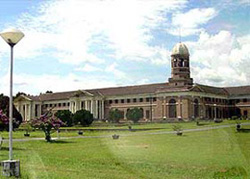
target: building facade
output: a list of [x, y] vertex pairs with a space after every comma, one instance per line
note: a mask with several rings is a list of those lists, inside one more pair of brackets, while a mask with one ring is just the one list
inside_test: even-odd
[[123, 111], [125, 121], [127, 111], [135, 107], [142, 109], [143, 115], [142, 121], [167, 119], [172, 120], [178, 119], [189, 120], [197, 118], [206, 119], [216, 119], [229, 118], [233, 116], [243, 116], [250, 119], [250, 86], [226, 87], [215, 87], [198, 84], [194, 84], [190, 74], [190, 63], [189, 58], [190, 54], [186, 45], [182, 43], [177, 43], [172, 51], [171, 60], [171, 78], [168, 79], [168, 82], [162, 83], [132, 86], [96, 89], [54, 93], [41, 94], [38, 96], [22, 95], [15, 99], [14, 104], [25, 120], [30, 120], [40, 116], [42, 114], [51, 109], [55, 112], [59, 110], [69, 110], [74, 113], [82, 108], [88, 110], [93, 114], [95, 119], [108, 119], [110, 109], [118, 109]]

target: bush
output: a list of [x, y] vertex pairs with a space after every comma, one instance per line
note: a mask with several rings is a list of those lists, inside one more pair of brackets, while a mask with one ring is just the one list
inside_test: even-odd
[[71, 127], [73, 124], [73, 115], [71, 111], [67, 110], [59, 110], [61, 111], [57, 111], [55, 114], [55, 116], [61, 120], [65, 123], [65, 126]]
[[[9, 97], [5, 96], [2, 94], [0, 94], [0, 109], [2, 112], [2, 114], [6, 115], [7, 118], [9, 118]], [[21, 115], [17, 110], [13, 104], [13, 129], [18, 128], [22, 122], [22, 120], [23, 120]], [[7, 120], [8, 122], [2, 123], [4, 122], [0, 122], [0, 131], [7, 130], [8, 132], [9, 127], [9, 120]]]
[[93, 114], [89, 113], [91, 112], [86, 110], [82, 109], [84, 110], [80, 110], [76, 112], [73, 116], [73, 121], [75, 125], [79, 124], [83, 126], [87, 126], [91, 125], [94, 119], [93, 118]]
[[117, 123], [119, 123], [119, 120], [123, 118], [124, 116], [123, 115], [123, 111], [121, 111], [117, 109], [113, 110], [115, 109], [111, 109], [109, 112], [109, 121]]
[[47, 142], [51, 142], [51, 130], [53, 129], [57, 130], [62, 126], [65, 124], [59, 119], [54, 116], [53, 115], [50, 110], [49, 112], [43, 115], [39, 118], [31, 120], [30, 123], [33, 128], [38, 128], [42, 130], [45, 134], [45, 138]]
[[127, 119], [133, 121], [135, 123], [136, 123], [143, 117], [143, 113], [141, 109], [137, 108], [133, 108], [133, 109], [128, 110], [126, 115]]

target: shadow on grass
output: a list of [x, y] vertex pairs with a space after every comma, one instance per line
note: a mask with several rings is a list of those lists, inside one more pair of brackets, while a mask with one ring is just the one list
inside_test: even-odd
[[[1, 147], [0, 151], [9, 151], [9, 147]], [[22, 150], [26, 150], [22, 148], [19, 148], [13, 147], [13, 150], [20, 150], [18, 151]]]
[[53, 140], [47, 143], [59, 144], [63, 144], [72, 143], [77, 143], [73, 141], [71, 141], [57, 140]]
[[222, 179], [227, 178], [247, 178], [248, 174], [247, 176], [247, 171], [242, 167], [234, 167], [227, 169], [216, 172], [214, 174], [213, 178], [219, 179], [222, 178], [220, 179], [224, 178]]
[[196, 126], [201, 126], [210, 125], [207, 123], [208, 124], [205, 123], [200, 123]]

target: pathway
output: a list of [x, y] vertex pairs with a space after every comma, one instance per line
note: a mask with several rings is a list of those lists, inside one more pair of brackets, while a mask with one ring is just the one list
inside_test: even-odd
[[[217, 129], [223, 128], [227, 128], [235, 126], [235, 124], [226, 124], [228, 125], [223, 125], [207, 127], [200, 128], [194, 129], [184, 129], [183, 132], [190, 132], [203, 131]], [[160, 132], [142, 133], [137, 133], [123, 134], [119, 134], [120, 137], [133, 136], [150, 135], [168, 134], [174, 134], [177, 132], [173, 131], [158, 131]], [[62, 140], [69, 139], [86, 138], [110, 138], [113, 136], [111, 135], [102, 135], [100, 136], [82, 136], [66, 137], [52, 138], [52, 140]], [[33, 141], [46, 140], [43, 138], [26, 138], [24, 139], [13, 139], [13, 142], [18, 142]], [[242, 126], [250, 125], [250, 123], [243, 123]], [[8, 139], [4, 139], [3, 142], [8, 142]]]

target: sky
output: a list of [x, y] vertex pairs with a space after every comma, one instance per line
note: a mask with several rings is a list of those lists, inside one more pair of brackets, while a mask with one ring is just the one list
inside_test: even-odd
[[[10, 28], [20, 29], [26, 35], [14, 48], [14, 93], [21, 92], [33, 95], [44, 93], [48, 90], [55, 92], [85, 89], [146, 84], [167, 82], [171, 74], [170, 59], [172, 49], [176, 43], [183, 42], [188, 48], [190, 53], [191, 75], [195, 83], [222, 87], [229, 86], [250, 85], [250, 0], [127, 0], [7, 0], [0, 0], [0, 31]], [[10, 49], [4, 40], [0, 38], [0, 93], [9, 94], [9, 67]]]

